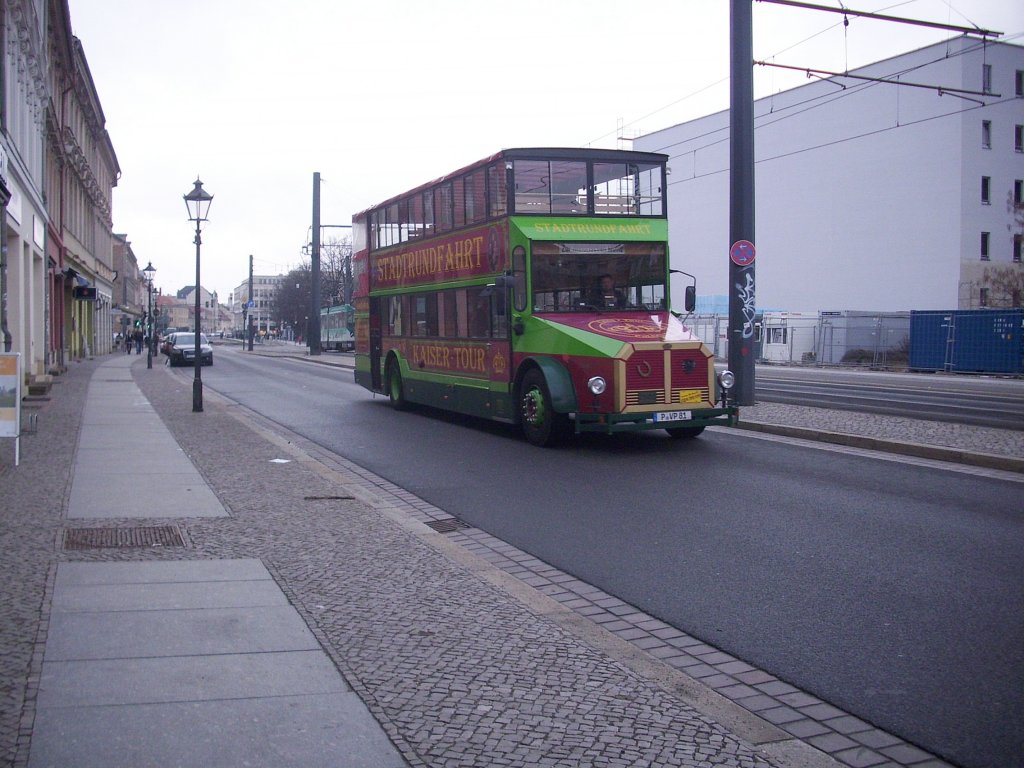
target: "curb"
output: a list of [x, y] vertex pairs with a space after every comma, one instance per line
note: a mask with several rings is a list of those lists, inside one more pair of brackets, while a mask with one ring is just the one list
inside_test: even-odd
[[736, 426], [741, 429], [777, 435], [922, 458], [956, 463], [1024, 474], [1024, 459], [1007, 456], [974, 452], [953, 448], [929, 445], [900, 442], [878, 438], [840, 433], [801, 427], [794, 427], [751, 421], [740, 421]]

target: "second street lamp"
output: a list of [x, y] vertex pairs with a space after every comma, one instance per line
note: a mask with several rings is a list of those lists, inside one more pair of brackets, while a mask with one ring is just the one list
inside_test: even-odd
[[148, 292], [147, 335], [147, 368], [152, 369], [153, 347], [154, 340], [153, 337], [155, 325], [153, 318], [152, 296], [153, 288], [153, 276], [156, 270], [150, 261], [142, 271], [146, 275], [146, 279]]
[[201, 181], [197, 178], [194, 184], [194, 189], [183, 197], [189, 213], [189, 220], [195, 222], [196, 228], [194, 241], [196, 248], [196, 272], [195, 289], [194, 358], [193, 405], [192, 412], [203, 412], [203, 397], [201, 375], [201, 366], [202, 362], [200, 337], [201, 331], [200, 262], [201, 240], [201, 223], [207, 221], [208, 213], [213, 197], [203, 189]]

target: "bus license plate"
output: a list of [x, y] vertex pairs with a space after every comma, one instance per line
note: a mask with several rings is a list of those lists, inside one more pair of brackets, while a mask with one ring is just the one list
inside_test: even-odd
[[656, 412], [654, 415], [654, 421], [657, 422], [683, 421], [691, 419], [691, 411], [674, 411], [672, 412]]

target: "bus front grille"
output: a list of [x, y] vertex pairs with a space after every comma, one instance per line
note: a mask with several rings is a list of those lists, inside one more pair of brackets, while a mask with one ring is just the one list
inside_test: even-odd
[[625, 404], [626, 408], [641, 406], [672, 406], [677, 407], [698, 406], [712, 402], [709, 381], [709, 359], [698, 348], [677, 348], [672, 350], [658, 349], [636, 350], [625, 362]]

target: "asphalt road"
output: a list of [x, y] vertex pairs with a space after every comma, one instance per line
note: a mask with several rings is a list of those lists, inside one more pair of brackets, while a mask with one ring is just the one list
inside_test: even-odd
[[291, 360], [247, 356], [218, 347], [216, 367], [203, 370], [205, 384], [396, 483], [441, 508], [669, 622], [856, 715], [963, 766], [1012, 766], [1024, 755], [1024, 529], [1020, 483], [755, 439], [741, 432], [713, 430], [694, 441], [673, 441], [659, 433], [606, 437], [588, 436], [561, 450], [534, 449], [504, 426], [425, 410], [399, 413], [352, 383], [350, 371]]

